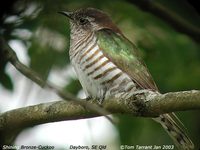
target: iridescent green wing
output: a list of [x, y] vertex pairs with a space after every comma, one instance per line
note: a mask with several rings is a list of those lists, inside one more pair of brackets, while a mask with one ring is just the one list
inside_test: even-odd
[[137, 53], [138, 50], [137, 50], [136, 46], [127, 39], [122, 35], [114, 32], [111, 30], [107, 29], [103, 29], [98, 31], [97, 32], [98, 44], [104, 55], [109, 59], [118, 67], [123, 71], [127, 73], [132, 79], [135, 82], [142, 88], [145, 89], [149, 89], [157, 91], [158, 89], [149, 72], [145, 65], [140, 58]]

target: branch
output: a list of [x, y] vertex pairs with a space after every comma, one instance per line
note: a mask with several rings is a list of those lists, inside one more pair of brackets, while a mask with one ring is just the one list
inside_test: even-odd
[[48, 88], [55, 91], [59, 96], [65, 99], [72, 100], [70, 99], [77, 100], [77, 98], [73, 95], [70, 93], [61, 91], [53, 85], [50, 83], [45, 81], [35, 72], [20, 62], [18, 58], [16, 53], [15, 52], [6, 42], [3, 38], [4, 37], [0, 37], [0, 50], [2, 50], [2, 52], [4, 59], [11, 63], [15, 68], [25, 76], [34, 82], [42, 88]]
[[200, 41], [200, 29], [186, 21], [176, 14], [163, 6], [160, 4], [152, 0], [126, 0], [128, 1], [131, 3], [132, 3], [137, 6], [144, 11], [145, 11], [149, 12], [158, 17], [169, 24], [171, 26], [177, 31], [185, 34], [192, 38], [195, 41], [199, 43]]
[[[59, 101], [55, 102], [52, 102], [30, 106], [9, 111], [4, 113], [0, 115], [0, 135], [6, 136], [0, 139], [10, 139], [11, 134], [18, 132], [23, 129], [27, 127], [32, 127], [32, 126], [51, 122], [71, 120], [90, 118], [97, 117], [102, 115], [96, 112], [89, 110], [82, 106], [77, 104], [73, 101]], [[123, 114], [129, 114], [133, 116], [155, 117], [161, 114], [166, 113], [185, 110], [189, 110], [200, 109], [200, 91], [192, 90], [193, 91], [173, 92], [164, 94], [160, 94], [153, 92], [146, 92], [142, 94], [138, 94], [130, 99], [125, 100], [119, 99], [110, 99], [105, 101], [102, 105], [103, 108], [110, 112], [106, 114], [116, 114], [114, 113]], [[96, 104], [96, 100], [90, 100], [89, 103], [92, 104]]]
[[146, 103], [148, 111], [147, 112], [147, 117], [148, 115], [149, 114], [154, 115], [158, 114], [171, 113], [169, 112], [181, 111], [196, 110], [196, 109], [200, 110], [200, 91], [198, 90], [193, 90], [189, 91], [173, 92], [172, 92], [153, 97], [153, 99]]

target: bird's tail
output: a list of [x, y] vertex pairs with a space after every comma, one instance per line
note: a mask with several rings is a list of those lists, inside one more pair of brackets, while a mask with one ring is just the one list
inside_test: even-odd
[[160, 123], [162, 126], [166, 131], [172, 139], [177, 147], [181, 150], [189, 150], [194, 149], [194, 146], [192, 142], [189, 137], [188, 137], [186, 133], [178, 124], [183, 125], [178, 119], [175, 114], [163, 114], [156, 118], [154, 118], [155, 121]]

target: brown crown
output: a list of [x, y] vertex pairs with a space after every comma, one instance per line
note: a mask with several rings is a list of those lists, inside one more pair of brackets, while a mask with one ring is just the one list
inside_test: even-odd
[[121, 33], [121, 32], [117, 26], [113, 23], [111, 19], [107, 14], [100, 10], [93, 8], [83, 8], [85, 9], [80, 9], [74, 12], [74, 15], [78, 17], [81, 16], [79, 17], [83, 16], [87, 16], [90, 17], [95, 18], [95, 22], [101, 26], [103, 28], [107, 28], [119, 33]]

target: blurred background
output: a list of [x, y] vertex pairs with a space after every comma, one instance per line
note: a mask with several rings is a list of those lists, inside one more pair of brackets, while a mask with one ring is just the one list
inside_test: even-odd
[[[138, 0], [129, 1], [127, 0], [83, 0], [57, 0], [56, 2], [51, 0], [11, 0], [7, 3], [1, 4], [0, 33], [17, 54], [21, 62], [28, 66], [41, 75], [43, 79], [52, 82], [58, 87], [74, 94], [81, 98], [85, 97], [80, 84], [70, 64], [68, 55], [70, 34], [69, 23], [66, 17], [60, 15], [56, 12], [64, 10], [74, 10], [85, 7], [94, 7], [107, 12], [129, 40], [133, 41], [139, 48], [140, 52], [161, 92], [179, 91], [195, 89], [200, 90], [200, 48], [199, 41], [194, 39], [187, 35], [179, 32], [169, 25], [166, 21], [147, 11], [141, 10], [138, 6]], [[171, 140], [160, 125], [148, 118], [138, 118], [126, 115], [115, 115], [119, 120], [119, 124], [113, 125], [103, 117], [73, 121], [65, 121], [40, 125], [25, 129], [18, 135], [13, 144], [20, 145], [52, 145], [59, 149], [68, 149], [68, 145], [91, 145], [96, 144], [105, 145], [112, 150], [119, 149], [120, 144], [135, 145], [164, 145], [173, 144]], [[42, 89], [19, 72], [10, 64], [5, 61], [2, 55], [0, 57], [0, 113], [17, 108], [42, 103], [61, 100], [56, 94], [51, 91]], [[200, 23], [200, 17], [194, 5], [185, 0], [168, 1], [166, 0], [157, 0], [156, 3], [177, 15], [186, 22], [199, 29]], [[194, 142], [197, 149], [200, 147], [200, 111], [188, 111], [176, 113], [187, 129], [189, 135]], [[145, 3], [143, 0], [140, 4]]]

